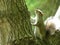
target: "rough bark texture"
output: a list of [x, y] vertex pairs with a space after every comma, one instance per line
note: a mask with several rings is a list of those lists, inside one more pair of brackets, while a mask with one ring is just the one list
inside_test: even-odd
[[[33, 38], [35, 37], [33, 36], [33, 31], [32, 31], [31, 24], [30, 24], [30, 16], [26, 4], [25, 4], [25, 0], [0, 0], [0, 43], [1, 45], [33, 45], [33, 43], [31, 43], [31, 41], [34, 42]], [[30, 43], [31, 43], [31, 44]]]
[[[60, 35], [56, 34], [54, 36], [50, 36], [46, 38], [43, 38], [43, 40], [39, 39], [41, 38], [36, 38], [37, 42], [34, 40], [34, 37], [32, 29], [30, 22], [30, 17], [27, 7], [25, 3], [25, 0], [0, 0], [0, 45], [59, 45], [60, 43], [59, 44], [60, 40], [59, 37], [60, 39]], [[43, 24], [42, 26], [43, 23], [42, 18], [41, 16], [40, 22], [41, 21], [39, 25], [39, 27], [42, 32], [41, 32], [44, 36], [43, 32], [45, 31], [42, 31]]]

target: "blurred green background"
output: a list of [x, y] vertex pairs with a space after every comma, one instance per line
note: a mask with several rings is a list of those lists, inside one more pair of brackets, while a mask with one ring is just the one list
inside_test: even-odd
[[48, 17], [55, 14], [60, 2], [60, 0], [25, 0], [29, 11], [30, 11], [31, 15], [34, 16], [34, 12], [37, 8], [41, 10], [42, 10], [42, 11], [44, 14], [43, 18], [44, 20]]

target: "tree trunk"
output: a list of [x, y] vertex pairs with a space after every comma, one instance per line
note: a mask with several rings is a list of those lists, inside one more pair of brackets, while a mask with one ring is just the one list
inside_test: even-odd
[[[32, 31], [32, 27], [30, 23], [30, 15], [29, 15], [29, 12], [25, 3], [25, 0], [0, 0], [0, 43], [1, 45], [35, 45], [33, 43], [34, 42], [34, 39], [33, 39], [34, 38], [33, 31]], [[32, 43], [31, 42], [32, 42]], [[30, 44], [31, 43], [31, 44]]]
[[[32, 27], [30, 22], [30, 15], [29, 15], [29, 12], [25, 3], [25, 0], [0, 0], [0, 45], [59, 45], [60, 43], [59, 43], [59, 39], [60, 37], [59, 37], [60, 35], [57, 35], [57, 34], [53, 36], [49, 36], [50, 37], [44, 38], [43, 40], [40, 40], [39, 38], [36, 38], [37, 39], [37, 44], [36, 44], [36, 41], [34, 40], [35, 38], [34, 38], [34, 34], [33, 35]], [[43, 34], [44, 31], [42, 31], [42, 29], [43, 27], [41, 27], [43, 22], [43, 21], [41, 21], [42, 18], [40, 20], [41, 22], [40, 24], [41, 24], [41, 26], [39, 26], [39, 29], [42, 31], [41, 34], [43, 34], [45, 36], [45, 34]], [[41, 27], [41, 28], [40, 27]]]

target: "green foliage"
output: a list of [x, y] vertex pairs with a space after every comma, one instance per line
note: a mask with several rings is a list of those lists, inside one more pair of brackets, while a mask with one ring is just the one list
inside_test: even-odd
[[31, 13], [33, 15], [35, 10], [37, 9], [37, 8], [42, 10], [44, 14], [44, 20], [48, 17], [55, 14], [56, 10], [59, 5], [59, 0], [26, 0], [26, 3], [28, 7], [28, 9]]

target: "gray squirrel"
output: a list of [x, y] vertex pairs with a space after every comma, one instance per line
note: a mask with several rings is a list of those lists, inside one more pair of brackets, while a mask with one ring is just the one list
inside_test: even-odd
[[[60, 29], [60, 6], [59, 6], [55, 15], [53, 16], [48, 17], [45, 21], [43, 21], [45, 28], [45, 30], [49, 32], [47, 33], [46, 31], [47, 34], [49, 33], [50, 35], [54, 35], [57, 30], [59, 33]], [[36, 38], [36, 36], [42, 38], [42, 36], [40, 32], [40, 30], [38, 26], [39, 26], [41, 21], [40, 18], [41, 18], [40, 15], [43, 16], [43, 12], [41, 10], [37, 9], [35, 12], [36, 16], [35, 18], [31, 17], [31, 23], [34, 27], [35, 25], [34, 34]]]
[[41, 10], [37, 9], [35, 11], [35, 15], [37, 16], [33, 17], [35, 18], [31, 17], [31, 23], [34, 27], [35, 25], [34, 33], [35, 37], [39, 37], [42, 38], [42, 36], [40, 32], [40, 28], [39, 30], [40, 26], [41, 19], [40, 21], [41, 16], [43, 16], [43, 12]]

